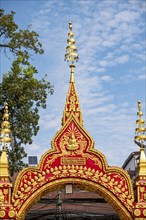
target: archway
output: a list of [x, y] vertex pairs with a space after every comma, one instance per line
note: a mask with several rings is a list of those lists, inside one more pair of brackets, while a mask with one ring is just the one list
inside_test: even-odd
[[[81, 179], [76, 179], [75, 182], [73, 178], [67, 178], [69, 179], [64, 179], [62, 183], [62, 181], [57, 182], [55, 188], [55, 190], [59, 190], [62, 191], [64, 189], [64, 185], [70, 183], [72, 184], [74, 181], [73, 187], [84, 190], [87, 192], [93, 192], [99, 195], [100, 192], [100, 194], [103, 199], [103, 194], [105, 195], [105, 192], [103, 192], [104, 188], [103, 190], [102, 187], [98, 185], [98, 187], [96, 184], [92, 184], [89, 180], [89, 182], [83, 181], [81, 184]], [[122, 213], [121, 212], [120, 207], [117, 209], [116, 203], [110, 199], [110, 195], [106, 194], [106, 197], [104, 196], [105, 200], [106, 199], [107, 203], [111, 205], [114, 209], [118, 216], [121, 218]], [[53, 189], [54, 191], [54, 187], [48, 186], [48, 191], [47, 189], [46, 193], [51, 192], [52, 192]], [[97, 214], [98, 216], [99, 209], [98, 211], [94, 211], [95, 215]], [[123, 219], [127, 219], [125, 213], [123, 216]], [[80, 213], [81, 211], [79, 206], [79, 210], [78, 207], [77, 208], [77, 209]], [[67, 209], [63, 209], [66, 210], [67, 213]], [[43, 196], [45, 193], [44, 191]], [[76, 205], [77, 206], [79, 205], [79, 202], [78, 205]], [[52, 207], [52, 202], [51, 205]], [[104, 205], [105, 207], [105, 202]], [[86, 211], [88, 212], [87, 209]], [[109, 196], [109, 200], [108, 198]], [[45, 204], [44, 206], [46, 206]], [[55, 182], [54, 183], [55, 185]], [[98, 207], [98, 204], [97, 205]], [[75, 204], [74, 206], [75, 207]], [[49, 209], [49, 206], [48, 207]], [[71, 212], [71, 209], [70, 210]], [[56, 211], [57, 213], [57, 210]], [[123, 211], [124, 213], [124, 210]], [[55, 215], [55, 212], [54, 213]]]
[[56, 219], [73, 220], [78, 219], [83, 220], [88, 219], [93, 220], [97, 219], [101, 220], [109, 220], [113, 219], [120, 220], [120, 219], [117, 213], [114, 209], [102, 196], [97, 193], [93, 191], [89, 191], [80, 185], [70, 183], [55, 191], [50, 192], [42, 196], [38, 202], [31, 207], [27, 214], [25, 218], [25, 220], [33, 220], [31, 219], [40, 220], [49, 220]]
[[54, 138], [52, 142], [52, 150], [50, 150], [43, 155], [40, 161], [38, 168], [29, 167], [20, 172], [16, 180], [12, 197], [13, 205], [17, 212], [17, 220], [23, 219], [33, 203], [37, 202], [45, 193], [58, 189], [64, 185], [69, 183], [76, 184], [90, 191], [96, 192], [109, 202], [117, 212], [121, 219], [128, 220], [132, 220], [132, 213], [134, 202], [134, 198], [132, 184], [130, 178], [126, 172], [120, 168], [116, 167], [109, 167], [103, 154], [98, 151], [94, 148], [94, 143], [91, 137], [80, 124], [72, 114], [67, 121]]
[[[83, 180], [79, 178], [73, 179], [75, 178], [66, 178], [64, 179], [58, 180], [51, 182], [53, 183], [48, 183], [45, 187], [41, 187], [39, 190], [32, 194], [22, 206], [19, 211], [19, 209], [18, 208], [17, 220], [22, 219], [20, 220], [25, 219], [25, 216], [32, 205], [38, 201], [45, 193], [50, 192], [53, 190], [60, 189], [60, 187], [63, 187], [63, 184], [73, 183], [87, 190], [93, 191], [101, 195], [105, 200], [111, 204], [117, 213], [119, 215], [120, 219], [127, 220], [133, 219], [131, 214], [127, 208], [120, 202], [116, 196], [113, 196], [113, 194], [102, 186], [98, 184], [93, 183], [92, 181], [86, 180], [85, 179]], [[16, 204], [13, 206], [17, 208]], [[82, 185], [81, 183], [82, 180]]]

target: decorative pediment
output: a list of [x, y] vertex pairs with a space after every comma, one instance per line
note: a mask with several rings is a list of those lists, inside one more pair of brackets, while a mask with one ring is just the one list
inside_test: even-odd
[[82, 155], [87, 149], [88, 148], [93, 148], [94, 146], [94, 142], [92, 138], [89, 134], [84, 128], [78, 121], [76, 118], [76, 116], [72, 113], [65, 124], [59, 131], [55, 136], [52, 141], [52, 148], [55, 149], [65, 155]]

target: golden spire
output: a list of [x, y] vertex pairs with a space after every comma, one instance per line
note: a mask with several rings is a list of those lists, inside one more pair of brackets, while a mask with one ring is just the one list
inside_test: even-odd
[[138, 101], [138, 113], [137, 111], [138, 119], [136, 121], [137, 126], [135, 130], [136, 135], [135, 138], [135, 142], [140, 148], [140, 153], [139, 166], [139, 170], [138, 174], [141, 176], [142, 174], [142, 176], [146, 176], [146, 157], [145, 153], [146, 141], [146, 133], [145, 122], [143, 118], [142, 119], [143, 114], [141, 108], [141, 103], [142, 102]]
[[0, 177], [9, 177], [9, 167], [7, 155], [6, 148], [6, 146], [4, 146], [2, 150], [2, 152], [0, 158]]
[[141, 103], [142, 102], [138, 101], [138, 113], [137, 111], [138, 119], [136, 121], [137, 126], [135, 130], [136, 135], [135, 138], [135, 143], [140, 146], [140, 147], [145, 146], [146, 138], [146, 131], [145, 122], [143, 118], [142, 119], [143, 114], [141, 108]]
[[4, 113], [2, 119], [0, 134], [1, 135], [0, 140], [0, 141], [2, 145], [2, 152], [0, 158], [0, 177], [9, 177], [9, 167], [7, 155], [6, 150], [6, 144], [11, 143], [12, 140], [10, 136], [11, 134], [9, 118], [8, 108], [8, 104], [6, 102], [4, 109]]
[[139, 167], [139, 173], [137, 173], [141, 176], [145, 176], [146, 178], [146, 157], [144, 149], [144, 147], [142, 147], [140, 148], [140, 152]]
[[82, 115], [80, 108], [80, 104], [78, 98], [78, 96], [76, 90], [74, 76], [74, 72], [75, 66], [74, 61], [78, 61], [79, 57], [78, 59], [77, 49], [75, 44], [75, 40], [73, 38], [74, 35], [72, 31], [72, 22], [69, 22], [69, 31], [68, 35], [69, 37], [67, 40], [67, 44], [68, 44], [66, 48], [65, 60], [70, 61], [71, 61], [70, 67], [71, 71], [70, 76], [70, 83], [69, 90], [67, 95], [65, 109], [63, 115], [62, 126], [67, 121], [71, 114], [74, 115], [74, 116], [78, 122], [83, 126]]
[[10, 136], [11, 134], [10, 126], [9, 117], [8, 108], [8, 104], [6, 103], [4, 108], [4, 112], [1, 125], [0, 136], [1, 134], [0, 139], [1, 144], [2, 142], [2, 146], [5, 146], [6, 143], [11, 143], [12, 140]]

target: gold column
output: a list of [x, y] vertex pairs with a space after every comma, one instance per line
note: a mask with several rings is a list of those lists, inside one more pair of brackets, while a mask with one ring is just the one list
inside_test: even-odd
[[142, 117], [143, 115], [140, 101], [138, 101], [138, 110], [137, 114], [138, 118], [136, 121], [136, 126], [135, 133], [136, 133], [134, 141], [140, 148], [140, 152], [138, 168], [138, 172], [134, 183], [135, 197], [135, 202], [136, 202], [133, 213], [134, 219], [135, 220], [140, 219], [138, 220], [146, 219], [146, 156], [145, 152], [146, 142], [146, 132], [145, 121]]
[[11, 145], [11, 142], [12, 140], [10, 136], [11, 134], [10, 126], [8, 108], [8, 104], [6, 103], [4, 110], [1, 127], [0, 134], [1, 134], [0, 141], [2, 145], [2, 151], [0, 157], [0, 219], [16, 219], [16, 214], [14, 209], [12, 205], [11, 197], [12, 185], [9, 173], [9, 166], [7, 154], [7, 148], [10, 143]]

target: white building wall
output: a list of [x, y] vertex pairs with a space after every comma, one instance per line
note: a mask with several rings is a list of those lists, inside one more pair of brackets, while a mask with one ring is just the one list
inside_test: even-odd
[[131, 170], [135, 170], [136, 166], [137, 168], [136, 160], [133, 156], [127, 165], [126, 164], [125, 170], [128, 170], [126, 171]]

